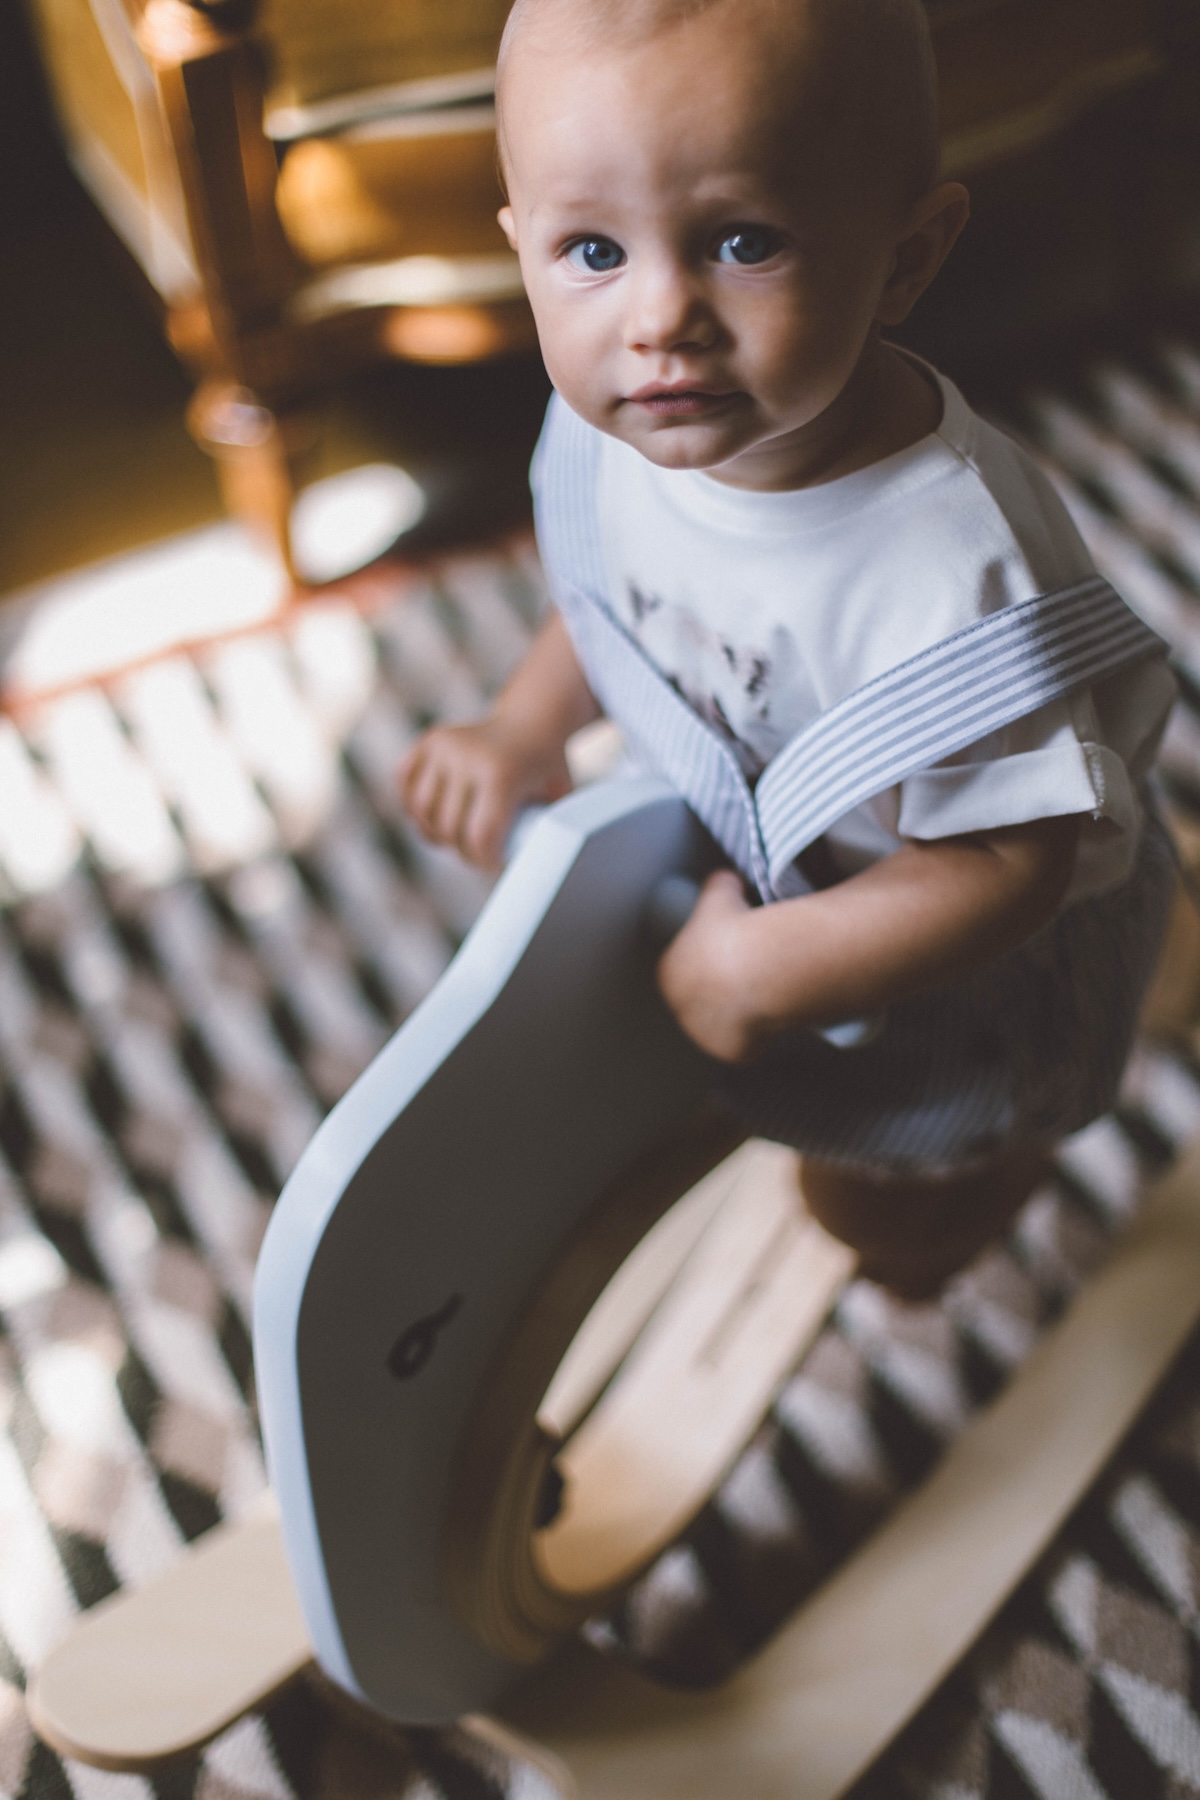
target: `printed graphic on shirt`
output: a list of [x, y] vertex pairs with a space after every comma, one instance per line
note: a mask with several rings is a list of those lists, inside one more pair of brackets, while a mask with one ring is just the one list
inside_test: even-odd
[[755, 736], [771, 729], [774, 670], [772, 656], [762, 647], [736, 643], [711, 627], [686, 606], [650, 592], [627, 577], [624, 584], [630, 630], [650, 659], [690, 706], [728, 742], [748, 779], [759, 775], [767, 760], [752, 747]]

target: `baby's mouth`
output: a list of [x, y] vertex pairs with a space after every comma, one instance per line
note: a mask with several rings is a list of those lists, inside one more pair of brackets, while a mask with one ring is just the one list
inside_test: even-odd
[[628, 396], [628, 401], [659, 417], [687, 418], [701, 416], [719, 408], [734, 398], [733, 392], [702, 389], [698, 387], [671, 387], [664, 384], [649, 384]]

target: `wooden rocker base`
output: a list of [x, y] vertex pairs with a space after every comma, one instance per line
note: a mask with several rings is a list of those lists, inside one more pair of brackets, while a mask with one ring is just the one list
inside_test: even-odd
[[[1041, 1552], [1107, 1461], [1200, 1317], [1200, 1151], [1197, 1144], [1158, 1185], [1129, 1235], [997, 1401], [963, 1433], [927, 1481], [747, 1668], [716, 1693], [671, 1694], [574, 1643], [520, 1683], [497, 1711], [508, 1725], [562, 1758], [582, 1800], [722, 1800], [734, 1791], [766, 1800], [835, 1800], [871, 1764], [957, 1662]], [[98, 1607], [48, 1660], [30, 1689], [30, 1713], [38, 1731], [60, 1751], [111, 1768], [144, 1767], [203, 1740], [261, 1701], [305, 1664], [310, 1653], [276, 1530], [269, 1518], [214, 1532], [160, 1581]]]
[[28, 1687], [27, 1704], [33, 1729], [60, 1754], [109, 1770], [140, 1772], [202, 1745], [248, 1711], [255, 1709], [312, 1663], [312, 1648], [288, 1567], [275, 1502], [269, 1495], [255, 1517], [210, 1531], [145, 1588], [120, 1592], [91, 1609], [51, 1654]]
[[577, 1642], [531, 1678], [499, 1710], [505, 1721], [553, 1751], [572, 1771], [582, 1800], [726, 1800], [734, 1792], [762, 1800], [836, 1800], [867, 1770], [958, 1662], [1042, 1552], [1109, 1459], [1200, 1318], [1200, 1145], [1193, 1145], [1156, 1188], [1127, 1237], [997, 1400], [961, 1434], [928, 1480], [822, 1588], [754, 1661], [720, 1689], [699, 1695], [668, 1692]]

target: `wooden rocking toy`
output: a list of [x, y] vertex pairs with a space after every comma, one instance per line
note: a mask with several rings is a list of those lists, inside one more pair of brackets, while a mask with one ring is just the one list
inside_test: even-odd
[[656, 946], [716, 853], [675, 791], [652, 779], [601, 783], [565, 799], [533, 825], [450, 971], [324, 1122], [286, 1186], [264, 1245], [256, 1286], [254, 1351], [276, 1510], [208, 1534], [156, 1583], [93, 1608], [44, 1664], [28, 1696], [35, 1727], [61, 1752], [110, 1768], [142, 1768], [207, 1740], [315, 1660], [339, 1686], [399, 1723], [433, 1724], [488, 1710], [558, 1754], [586, 1800], [713, 1800], [729, 1794], [833, 1800], [869, 1765], [973, 1641], [1107, 1459], [1200, 1314], [1200, 1149], [1169, 1174], [1116, 1254], [997, 1402], [964, 1433], [929, 1480], [736, 1679], [714, 1695], [673, 1695], [563, 1638], [608, 1601], [700, 1510], [852, 1272], [852, 1257], [802, 1214], [791, 1152], [753, 1142], [710, 1099], [709, 1067], [668, 1016], [651, 978]]

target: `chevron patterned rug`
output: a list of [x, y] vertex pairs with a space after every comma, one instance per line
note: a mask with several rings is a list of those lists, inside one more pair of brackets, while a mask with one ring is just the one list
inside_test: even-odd
[[[12, 707], [0, 730], [0, 1794], [32, 1800], [552, 1800], [547, 1774], [471, 1731], [400, 1733], [354, 1713], [306, 1683], [151, 1781], [61, 1762], [30, 1734], [23, 1681], [81, 1607], [157, 1573], [192, 1537], [251, 1506], [265, 1481], [254, 1412], [248, 1329], [253, 1262], [272, 1200], [316, 1123], [441, 972], [485, 896], [482, 882], [414, 839], [397, 807], [391, 774], [401, 749], [430, 718], [469, 716], [518, 658], [544, 602], [532, 551], [523, 542], [414, 569], [379, 570], [288, 615], [227, 617], [221, 633], [158, 645], [118, 672], [78, 666], [79, 620], [110, 603], [76, 580], [67, 599], [18, 609], [23, 637], [7, 652]], [[1011, 1234], [928, 1307], [902, 1307], [856, 1283], [707, 1510], [588, 1637], [666, 1680], [697, 1686], [723, 1678], [862, 1540], [1020, 1363], [1130, 1219], [1143, 1186], [1200, 1127], [1200, 1060], [1147, 1046], [1133, 1059], [1119, 1109], [1072, 1140]], [[854, 1800], [1181, 1800], [1200, 1793], [1200, 1341], [1192, 1345], [1106, 1474], [963, 1666], [864, 1782]], [[1200, 808], [1200, 356], [1176, 343], [1058, 390], [1025, 395], [1011, 419], [1047, 462], [1106, 572], [1175, 648], [1184, 691], [1163, 759], [1176, 802]], [[166, 616], [185, 567], [238, 555], [221, 533], [169, 547], [131, 571]]]

